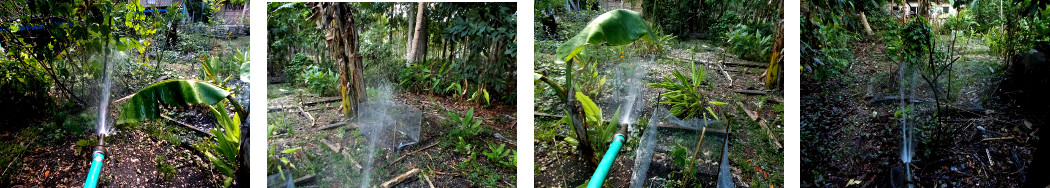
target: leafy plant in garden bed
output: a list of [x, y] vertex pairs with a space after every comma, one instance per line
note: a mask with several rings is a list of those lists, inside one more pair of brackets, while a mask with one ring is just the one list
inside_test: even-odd
[[[295, 166], [289, 159], [281, 155], [287, 155], [292, 154], [296, 152], [302, 148], [298, 147], [281, 150], [279, 153], [275, 145], [271, 144], [270, 143], [270, 147], [267, 151], [267, 163], [268, 165], [267, 174], [276, 172], [280, 175], [282, 179], [286, 179], [284, 170], [287, 168], [290, 170], [297, 168]], [[276, 125], [271, 125], [267, 127], [267, 138], [272, 138]]]
[[703, 95], [701, 84], [705, 76], [703, 68], [697, 68], [695, 63], [689, 63], [690, 67], [690, 76], [685, 76], [677, 69], [673, 71], [673, 77], [665, 77], [663, 82], [651, 84], [649, 85], [654, 88], [661, 88], [668, 91], [660, 95], [667, 100], [659, 103], [671, 105], [669, 112], [676, 116], [686, 119], [695, 117], [706, 119], [710, 116], [716, 119], [719, 118], [715, 114], [710, 105], [724, 106], [725, 103], [714, 101], [709, 101]]
[[600, 15], [589, 23], [576, 35], [558, 47], [556, 55], [556, 63], [565, 63], [565, 85], [560, 85], [543, 76], [541, 72], [535, 72], [537, 79], [551, 86], [566, 106], [569, 125], [575, 130], [579, 145], [580, 152], [593, 163], [597, 165], [597, 160], [594, 156], [594, 149], [591, 145], [590, 139], [586, 129], [587, 125], [600, 125], [602, 115], [597, 107], [585, 93], [580, 92], [576, 80], [573, 65], [579, 62], [597, 62], [588, 60], [589, 53], [581, 53], [589, 46], [618, 46], [632, 43], [640, 38], [651, 42], [658, 43], [648, 24], [639, 13], [633, 11], [618, 9]]
[[498, 163], [507, 167], [514, 167], [513, 159], [512, 155], [510, 161], [505, 161], [504, 159], [511, 154], [515, 150], [505, 148], [505, 144], [500, 144], [499, 147], [495, 147], [494, 144], [488, 144], [488, 151], [483, 151], [483, 155], [491, 161]]
[[474, 109], [470, 108], [467, 113], [458, 115], [454, 112], [449, 112], [448, 115], [452, 120], [454, 124], [452, 129], [450, 132], [451, 138], [463, 137], [472, 138], [474, 137], [484, 130], [485, 128], [480, 126], [482, 122], [481, 120], [476, 120], [474, 117]]

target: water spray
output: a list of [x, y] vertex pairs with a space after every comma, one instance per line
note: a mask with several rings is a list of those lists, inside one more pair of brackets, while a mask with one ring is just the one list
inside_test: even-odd
[[609, 147], [591, 178], [587, 187], [590, 188], [598, 188], [602, 187], [603, 183], [607, 176], [621, 148], [626, 140], [626, 128], [630, 125], [626, 124], [621, 124], [620, 128], [614, 135], [612, 142]]
[[95, 148], [92, 154], [92, 160], [88, 174], [83, 187], [86, 188], [95, 188], [98, 181], [105, 156], [104, 148], [105, 144], [105, 137], [108, 133], [106, 118], [107, 108], [108, 110], [109, 98], [111, 85], [109, 71], [110, 67], [109, 60], [110, 50], [108, 49], [109, 43], [108, 36], [106, 44], [107, 48], [103, 59], [102, 82], [100, 95], [101, 95], [99, 108], [97, 130], [99, 144]]

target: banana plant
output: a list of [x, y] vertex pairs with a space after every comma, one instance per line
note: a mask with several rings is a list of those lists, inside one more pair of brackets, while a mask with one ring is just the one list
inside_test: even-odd
[[[549, 85], [557, 91], [559, 98], [564, 101], [573, 127], [577, 135], [580, 153], [597, 166], [597, 160], [594, 155], [594, 150], [587, 136], [587, 124], [597, 125], [601, 122], [596, 123], [590, 120], [598, 119], [591, 116], [601, 117], [601, 113], [592, 100], [581, 92], [576, 92], [572, 70], [575, 62], [586, 59], [586, 53], [581, 53], [589, 46], [617, 46], [629, 44], [640, 39], [658, 44], [647, 22], [642, 18], [640, 13], [634, 11], [618, 9], [604, 13], [588, 23], [582, 30], [557, 48], [556, 53], [556, 63], [564, 63], [566, 72], [564, 87], [548, 79], [538, 72], [534, 73], [538, 79]], [[584, 119], [589, 120], [586, 125]]]
[[[241, 123], [246, 121], [248, 114], [240, 104], [234, 98], [232, 93], [218, 86], [198, 80], [174, 79], [159, 82], [146, 87], [132, 95], [123, 106], [116, 124], [126, 124], [158, 119], [162, 110], [162, 106], [169, 106], [183, 108], [195, 105], [208, 105], [220, 125], [216, 128], [209, 131], [216, 137], [212, 142], [204, 143], [212, 149], [212, 151], [202, 151], [208, 159], [212, 161], [218, 170], [227, 177], [223, 183], [228, 187], [236, 182], [245, 183], [248, 170], [248, 166], [245, 159], [247, 150], [241, 150], [247, 147], [248, 132], [246, 127], [242, 132]], [[235, 112], [232, 117], [227, 113], [225, 100], [233, 106]]]

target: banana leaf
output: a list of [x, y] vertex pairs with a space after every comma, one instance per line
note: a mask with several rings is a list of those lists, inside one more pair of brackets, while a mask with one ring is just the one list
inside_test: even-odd
[[613, 46], [628, 44], [639, 39], [641, 39], [655, 43], [654, 35], [647, 23], [638, 12], [622, 9], [618, 9], [602, 14], [593, 20], [582, 30], [573, 37], [558, 47], [556, 53], [557, 61], [562, 62], [568, 62], [583, 50], [587, 45], [598, 45], [603, 44]]
[[159, 82], [142, 89], [128, 99], [122, 108], [117, 124], [121, 124], [138, 122], [146, 120], [160, 118], [161, 105], [167, 105], [179, 107], [184, 107], [197, 104], [215, 105], [225, 99], [231, 93], [217, 86], [200, 81], [194, 80], [174, 79]]
[[603, 122], [602, 119], [602, 112], [600, 108], [587, 96], [581, 92], [576, 92], [575, 99], [580, 102], [585, 114], [586, 118], [587, 125], [596, 126]]

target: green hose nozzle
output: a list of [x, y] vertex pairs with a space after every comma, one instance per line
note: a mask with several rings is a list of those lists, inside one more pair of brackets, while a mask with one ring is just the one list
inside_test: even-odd
[[627, 125], [621, 125], [620, 130], [615, 134], [612, 142], [609, 148], [606, 152], [590, 180], [587, 187], [590, 188], [600, 188], [607, 176], [618, 154], [618, 153], [626, 139], [625, 134], [626, 129]]
[[85, 181], [84, 188], [95, 188], [98, 181], [105, 156], [104, 151], [104, 136], [100, 135], [99, 141], [99, 145], [95, 149], [92, 155], [92, 163], [91, 163], [88, 175]]

